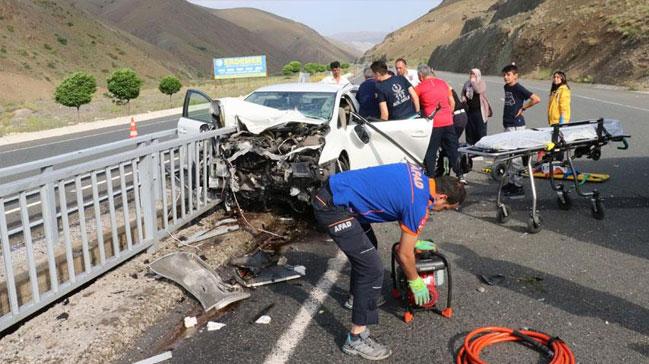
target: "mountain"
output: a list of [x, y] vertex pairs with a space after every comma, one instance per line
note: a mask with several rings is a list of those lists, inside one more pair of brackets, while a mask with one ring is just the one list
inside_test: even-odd
[[254, 8], [236, 8], [232, 9], [209, 9], [213, 14], [220, 18], [240, 26], [253, 33], [255, 37], [273, 45], [284, 52], [285, 56], [281, 63], [283, 65], [292, 60], [299, 60], [305, 62], [329, 63], [334, 60], [345, 61], [351, 61], [359, 55], [333, 43], [312, 29], [301, 23]]
[[146, 80], [154, 80], [171, 73], [183, 76], [189, 75], [190, 69], [177, 62], [172, 55], [128, 33], [119, 30], [94, 19], [68, 1], [50, 1], [2, 0], [0, 4], [0, 82], [0, 99], [4, 102], [18, 102], [43, 98], [51, 98], [53, 89], [60, 80], [73, 71], [83, 70], [94, 75], [100, 85], [112, 71], [118, 68], [127, 66], [134, 69]]
[[345, 45], [363, 53], [365, 52], [375, 45], [383, 41], [386, 33], [382, 32], [360, 31], [362, 32], [345, 32], [329, 35], [328, 38]]
[[0, 104], [19, 103], [29, 100], [51, 99], [53, 90], [63, 78], [75, 71], [84, 71], [95, 75], [100, 87], [105, 85], [105, 78], [118, 68], [125, 67], [133, 68], [149, 86], [156, 83], [163, 75], [174, 74], [183, 79], [208, 78], [212, 75], [212, 59], [218, 57], [266, 54], [270, 73], [280, 72], [282, 66], [292, 60], [327, 63], [335, 59], [348, 62], [356, 56], [337, 47], [313, 30], [297, 22], [254, 9], [217, 10], [200, 7], [182, 0], [0, 0], [0, 86]]
[[[497, 74], [504, 65], [512, 61], [518, 64], [522, 72], [546, 79], [555, 68], [565, 70], [571, 80], [649, 87], [649, 25], [646, 21], [649, 17], [649, 4], [643, 0], [455, 0], [446, 1], [419, 19], [388, 36], [385, 41], [367, 52], [363, 58], [370, 59], [385, 57], [389, 59], [404, 56], [426, 61], [436, 68], [449, 71], [464, 72], [473, 67], [481, 68], [486, 73]], [[412, 33], [416, 30], [428, 34], [427, 38]]]
[[288, 61], [297, 60], [305, 62], [328, 62], [332, 59], [349, 60], [354, 57], [332, 45], [316, 32], [302, 24], [259, 10], [247, 8], [220, 10], [206, 8], [181, 0], [76, 0], [77, 4], [109, 23], [173, 54], [179, 61], [196, 69], [201, 78], [212, 74], [212, 58], [266, 54], [269, 72], [278, 72]]

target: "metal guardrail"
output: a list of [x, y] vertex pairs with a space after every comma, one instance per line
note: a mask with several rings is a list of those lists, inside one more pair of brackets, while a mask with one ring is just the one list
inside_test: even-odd
[[[27, 164], [10, 168], [14, 175], [39, 170], [39, 174], [0, 185], [0, 238], [3, 264], [0, 268], [0, 331], [4, 330], [147, 248], [155, 247], [158, 240], [221, 202], [208, 196], [208, 167], [218, 149], [212, 146], [218, 137], [234, 132], [233, 127], [218, 130], [160, 142], [155, 137], [115, 143]], [[8, 204], [19, 205], [21, 232], [10, 236], [5, 210]], [[138, 145], [135, 149], [55, 169], [53, 165], [94, 156], [133, 144]], [[43, 231], [34, 231], [27, 200], [38, 200], [43, 223]], [[90, 175], [91, 197], [83, 194], [82, 177]], [[69, 200], [76, 202], [76, 209], [68, 209]], [[100, 191], [99, 184], [105, 183], [105, 191]], [[169, 136], [170, 131], [157, 134]], [[125, 178], [130, 169], [130, 179]]]

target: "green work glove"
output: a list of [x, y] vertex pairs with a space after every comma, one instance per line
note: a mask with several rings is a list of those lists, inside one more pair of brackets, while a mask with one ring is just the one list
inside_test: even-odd
[[437, 249], [435, 243], [431, 241], [427, 240], [417, 240], [416, 242], [415, 249], [426, 251], [431, 250], [436, 251]]
[[408, 281], [409, 286], [415, 298], [415, 303], [420, 306], [430, 301], [430, 294], [428, 289], [426, 285], [421, 277], [417, 277], [417, 279]]

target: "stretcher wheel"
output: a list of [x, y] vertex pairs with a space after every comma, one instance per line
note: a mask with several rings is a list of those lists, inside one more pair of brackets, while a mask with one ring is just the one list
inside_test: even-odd
[[560, 191], [562, 192], [558, 192], [558, 194], [557, 201], [560, 209], [563, 210], [570, 210], [572, 203], [572, 202], [566, 191]]
[[599, 220], [603, 220], [605, 216], [604, 211], [604, 207], [601, 200], [597, 199], [592, 203], [591, 209], [592, 215], [595, 219]]
[[412, 312], [408, 311], [406, 311], [403, 316], [403, 320], [405, 323], [409, 323], [413, 321], [414, 319], [414, 315]]
[[496, 181], [500, 181], [505, 174], [506, 172], [506, 165], [503, 163], [498, 163], [500, 164], [493, 165], [491, 169], [491, 177]]
[[496, 218], [498, 223], [502, 224], [506, 223], [509, 219], [511, 215], [511, 210], [507, 205], [503, 204], [497, 208], [497, 214]]
[[530, 216], [527, 223], [527, 229], [528, 233], [534, 234], [539, 232], [541, 229], [541, 221], [540, 217], [538, 215], [534, 216]]

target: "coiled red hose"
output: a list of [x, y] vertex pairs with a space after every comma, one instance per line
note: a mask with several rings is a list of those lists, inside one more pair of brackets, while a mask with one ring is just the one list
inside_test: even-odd
[[551, 358], [550, 364], [575, 364], [575, 357], [565, 342], [560, 339], [552, 337], [544, 333], [530, 330], [517, 330], [501, 327], [484, 327], [473, 330], [465, 337], [464, 344], [458, 353], [456, 360], [456, 364], [486, 364], [488, 363], [480, 358], [480, 352], [488, 346], [499, 343], [508, 342], [521, 342], [529, 345], [546, 355], [546, 357]]

